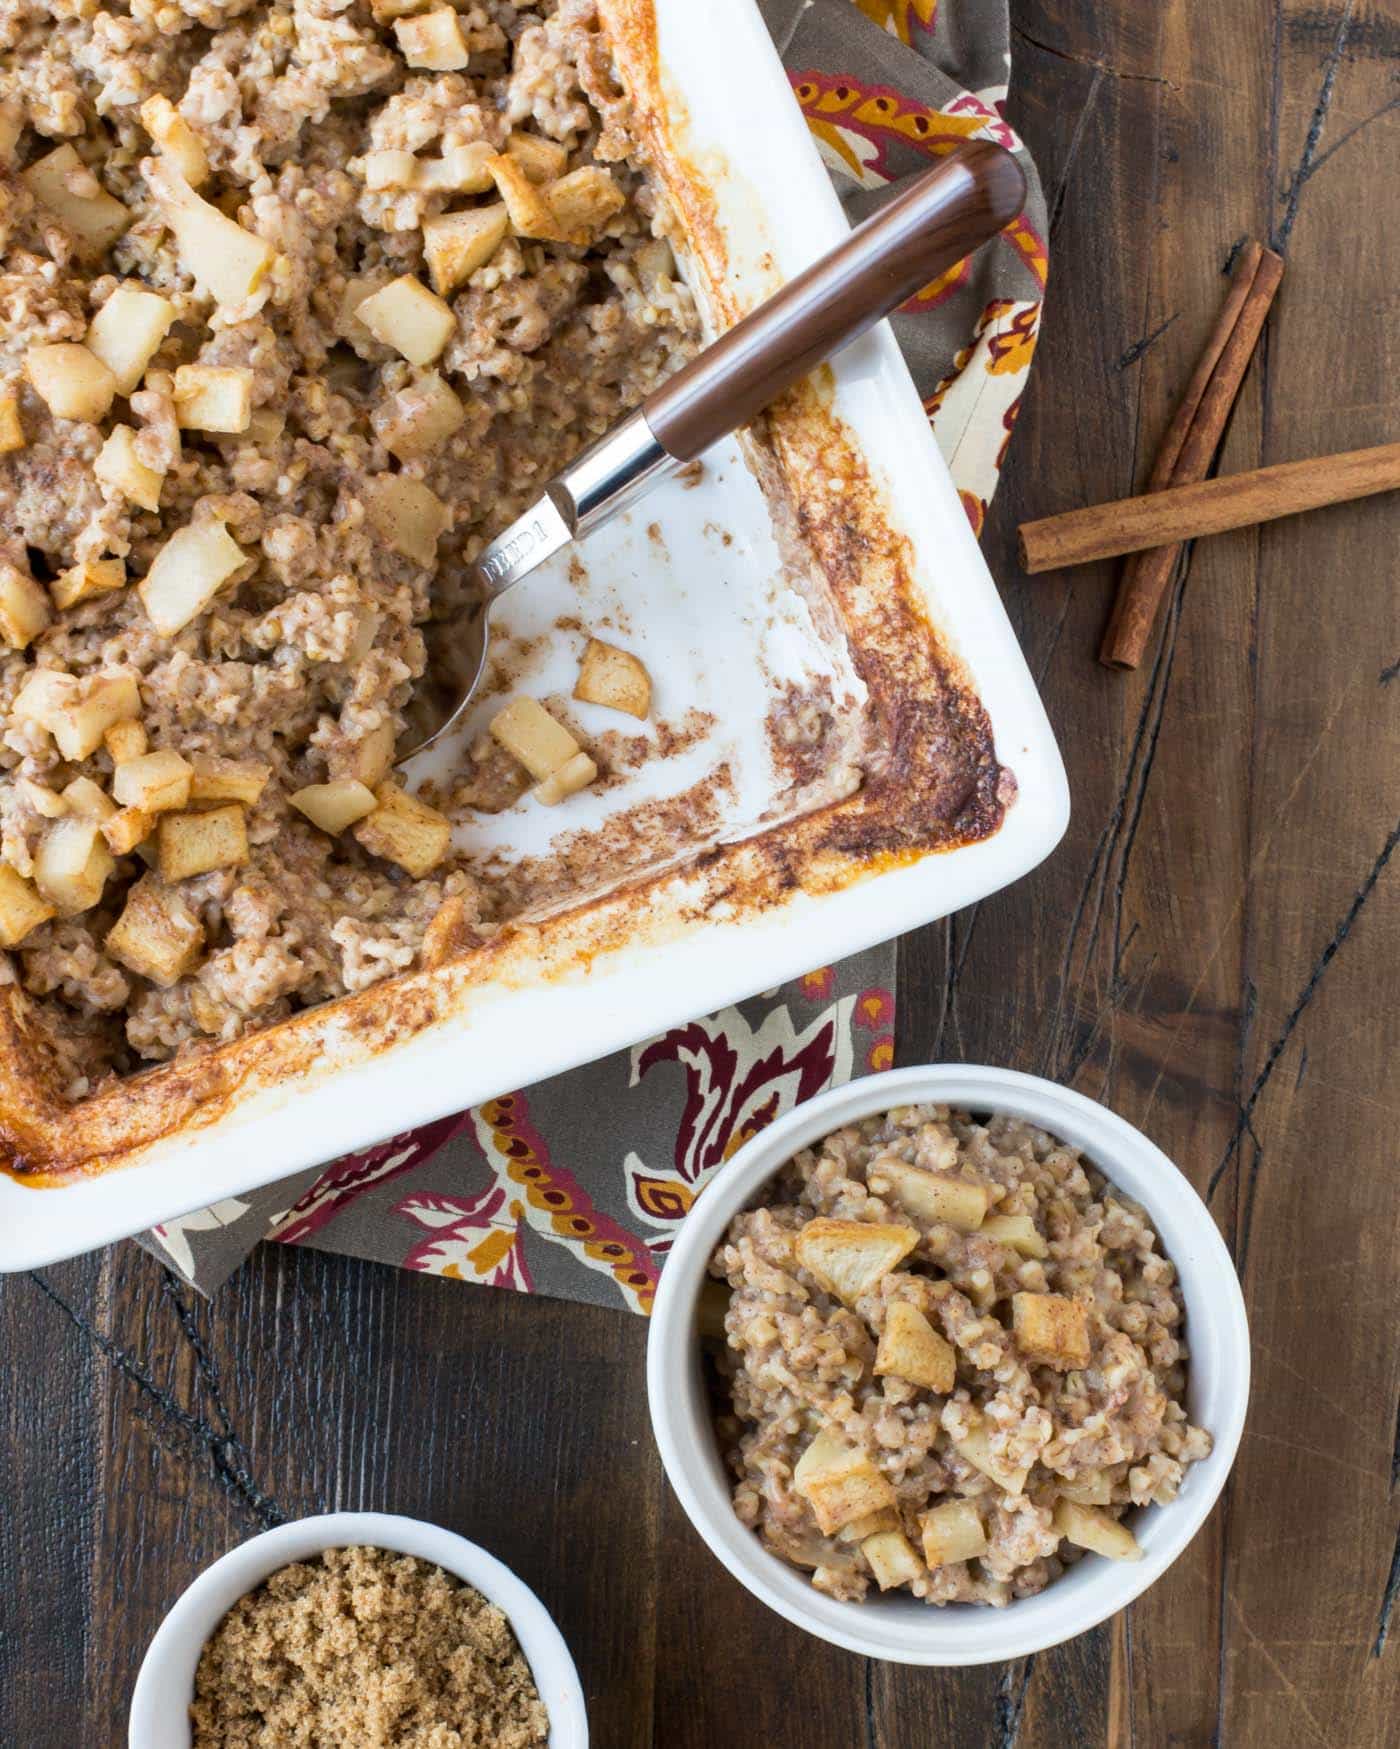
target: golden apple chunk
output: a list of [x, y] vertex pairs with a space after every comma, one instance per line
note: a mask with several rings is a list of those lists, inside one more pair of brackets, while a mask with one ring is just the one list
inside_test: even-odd
[[585, 650], [573, 695], [576, 699], [608, 707], [640, 719], [648, 717], [651, 703], [651, 680], [647, 670], [637, 657], [626, 651], [596, 638], [590, 638]]
[[162, 95], [155, 95], [142, 103], [139, 113], [142, 124], [183, 179], [193, 188], [197, 188], [207, 179], [209, 172], [208, 158], [201, 141], [168, 98]]
[[850, 1306], [877, 1285], [917, 1244], [919, 1236], [915, 1229], [900, 1225], [837, 1220], [821, 1217], [808, 1222], [796, 1236], [795, 1252], [798, 1263], [816, 1278], [822, 1287]]
[[595, 241], [607, 223], [625, 204], [625, 194], [607, 171], [598, 166], [584, 166], [549, 184], [544, 193], [554, 219], [557, 240], [583, 247]]
[[516, 695], [495, 717], [489, 726], [491, 736], [526, 768], [537, 781], [546, 779], [578, 755], [580, 748], [574, 736], [535, 699], [527, 695]]
[[1062, 1295], [1019, 1292], [1012, 1296], [1013, 1332], [1018, 1349], [1029, 1360], [1063, 1372], [1088, 1366], [1091, 1356], [1091, 1345], [1086, 1308], [1078, 1302]]
[[335, 835], [372, 813], [378, 804], [374, 792], [364, 784], [352, 779], [340, 779], [304, 787], [289, 796], [289, 803], [323, 831]]
[[160, 549], [138, 591], [154, 626], [163, 635], [171, 637], [202, 612], [229, 578], [246, 562], [246, 557], [222, 522], [212, 519], [177, 530]]
[[580, 751], [538, 783], [532, 793], [539, 802], [548, 806], [556, 805], [591, 784], [597, 776], [598, 768], [590, 755]]
[[434, 71], [456, 71], [466, 68], [470, 58], [467, 43], [463, 37], [456, 12], [450, 7], [439, 7], [419, 15], [397, 19], [392, 26], [400, 49], [408, 66]]
[[460, 399], [437, 372], [430, 372], [400, 390], [372, 411], [371, 422], [378, 437], [388, 450], [402, 460], [409, 460], [431, 453], [447, 441], [466, 419], [465, 410]]
[[355, 315], [376, 339], [396, 350], [411, 363], [425, 367], [438, 357], [455, 331], [457, 319], [450, 307], [411, 274], [405, 274], [365, 298], [356, 306]]
[[538, 184], [552, 182], [563, 175], [567, 167], [568, 151], [562, 143], [517, 130], [510, 133], [506, 147], [506, 154], [515, 161], [532, 181]]
[[975, 1558], [986, 1552], [988, 1545], [983, 1525], [975, 1503], [967, 1499], [953, 1499], [923, 1513], [920, 1522], [925, 1563], [931, 1569]]
[[946, 1394], [953, 1389], [956, 1373], [956, 1358], [952, 1346], [933, 1327], [920, 1309], [908, 1301], [896, 1300], [889, 1304], [874, 1366], [876, 1375], [893, 1375], [940, 1394]]
[[424, 877], [447, 855], [451, 842], [451, 825], [442, 814], [386, 781], [375, 790], [376, 808], [353, 826], [354, 836], [367, 851], [399, 865], [416, 878]]
[[157, 816], [140, 808], [124, 806], [100, 823], [103, 836], [113, 854], [119, 856], [128, 854], [149, 837], [155, 828]]
[[203, 926], [180, 895], [169, 890], [155, 874], [146, 874], [130, 888], [122, 914], [105, 939], [106, 953], [128, 968], [162, 987], [169, 987], [194, 967], [204, 942]]
[[145, 728], [140, 722], [130, 718], [126, 718], [112, 724], [104, 730], [102, 740], [115, 765], [137, 757], [148, 750], [148, 738]]
[[163, 881], [173, 883], [221, 868], [246, 864], [249, 854], [244, 812], [241, 806], [230, 804], [205, 810], [162, 813], [157, 824], [158, 866]]
[[55, 418], [96, 424], [106, 416], [116, 393], [116, 380], [111, 370], [85, 345], [73, 341], [31, 346], [24, 357], [25, 371], [33, 390], [45, 403]]
[[806, 1448], [793, 1470], [793, 1489], [807, 1501], [823, 1534], [832, 1535], [852, 1520], [894, 1505], [896, 1498], [892, 1484], [865, 1453], [828, 1429], [821, 1430]]
[[929, 1222], [943, 1222], [965, 1232], [975, 1231], [982, 1224], [988, 1204], [988, 1193], [984, 1187], [961, 1178], [937, 1173], [887, 1156], [876, 1159], [867, 1170], [867, 1184], [872, 1192], [882, 1197], [891, 1197], [910, 1215]]
[[53, 822], [47, 830], [35, 860], [35, 881], [41, 893], [64, 916], [74, 916], [92, 908], [100, 899], [107, 880], [115, 870], [115, 863], [95, 820], [69, 816]]
[[860, 1548], [881, 1590], [889, 1590], [915, 1581], [926, 1576], [927, 1569], [903, 1533], [898, 1528], [877, 1533], [862, 1540]]
[[27, 441], [21, 418], [18, 399], [13, 393], [0, 394], [0, 454], [12, 452], [23, 448]]
[[96, 782], [87, 776], [79, 776], [68, 783], [61, 793], [67, 813], [93, 821], [100, 825], [117, 812], [116, 804]]
[[275, 251], [267, 241], [252, 234], [196, 193], [168, 160], [159, 159], [149, 166], [148, 185], [174, 237], [181, 265], [221, 307], [240, 304], [258, 289], [275, 261]]
[[1048, 1255], [1047, 1243], [1029, 1214], [988, 1215], [978, 1231], [985, 1237], [991, 1238], [1027, 1257], [1042, 1259]]
[[192, 769], [189, 796], [190, 804], [233, 802], [250, 805], [257, 802], [271, 776], [271, 767], [264, 761], [231, 758], [207, 754], [194, 754], [190, 761]]
[[52, 621], [52, 608], [49, 596], [42, 586], [17, 566], [7, 560], [0, 559], [0, 636], [11, 649], [25, 649]]
[[159, 511], [161, 490], [164, 475], [140, 461], [136, 449], [136, 433], [129, 425], [117, 424], [110, 432], [92, 468], [99, 484], [151, 512]]
[[1093, 1506], [1083, 1506], [1063, 1497], [1055, 1505], [1052, 1523], [1058, 1533], [1077, 1546], [1117, 1561], [1136, 1561], [1142, 1557], [1143, 1551], [1132, 1532], [1111, 1514]]
[[498, 202], [487, 206], [427, 218], [422, 227], [425, 254], [434, 290], [442, 297], [448, 296], [474, 272], [491, 258], [508, 233], [508, 216], [505, 204]]
[[55, 214], [72, 235], [81, 255], [90, 261], [106, 252], [132, 223], [132, 214], [116, 199], [105, 191], [71, 144], [64, 144], [33, 163], [19, 177], [37, 201]]
[[65, 610], [95, 596], [122, 588], [126, 583], [125, 561], [119, 558], [83, 561], [63, 573], [49, 585], [55, 607]]
[[169, 299], [149, 291], [136, 282], [126, 281], [117, 286], [91, 321], [84, 343], [112, 372], [118, 395], [129, 396], [136, 388], [153, 356], [159, 349], [176, 317], [175, 306]]
[[237, 434], [246, 430], [251, 419], [252, 370], [241, 367], [219, 367], [194, 364], [179, 366], [175, 372], [173, 390], [178, 422], [181, 428], [204, 430], [212, 433]]
[[1008, 1494], [1019, 1495], [1023, 1493], [1031, 1465], [1013, 1469], [1003, 1456], [993, 1451], [986, 1425], [979, 1416], [963, 1437], [954, 1441], [954, 1448], [970, 1464]]
[[0, 864], [0, 947], [13, 948], [26, 938], [32, 931], [55, 915], [55, 907], [41, 896], [31, 883], [8, 866]]
[[390, 545], [418, 564], [430, 568], [436, 563], [438, 541], [450, 524], [450, 512], [441, 499], [421, 481], [406, 475], [383, 474], [367, 482], [365, 508], [368, 519]]
[[192, 767], [184, 757], [171, 748], [145, 753], [115, 766], [111, 791], [119, 804], [152, 813], [184, 808], [188, 802], [192, 778]]

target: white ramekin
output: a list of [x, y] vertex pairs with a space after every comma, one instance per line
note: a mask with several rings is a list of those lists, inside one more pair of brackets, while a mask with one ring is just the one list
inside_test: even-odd
[[508, 1616], [550, 1719], [549, 1749], [587, 1749], [588, 1731], [584, 1696], [571, 1656], [557, 1627], [531, 1590], [496, 1558], [466, 1539], [430, 1523], [390, 1514], [339, 1512], [303, 1519], [260, 1534], [230, 1551], [200, 1575], [176, 1601], [152, 1641], [135, 1683], [129, 1719], [129, 1749], [189, 1749], [191, 1737], [188, 1715], [201, 1648], [231, 1606], [283, 1565], [313, 1558], [330, 1548], [374, 1546], [408, 1554], [435, 1564], [476, 1588]]
[[[881, 1073], [823, 1093], [778, 1120], [742, 1147], [705, 1189], [678, 1232], [662, 1275], [649, 1333], [648, 1394], [654, 1432], [668, 1478], [690, 1520], [713, 1553], [743, 1585], [786, 1619], [822, 1639], [873, 1658], [918, 1665], [955, 1666], [1006, 1660], [1054, 1645], [1101, 1623], [1135, 1598], [1175, 1560], [1206, 1518], [1223, 1487], [1242, 1435], [1251, 1367], [1245, 1308], [1233, 1264], [1206, 1207], [1176, 1167], [1144, 1136], [1100, 1104], [1040, 1078], [992, 1067], [933, 1065]], [[1213, 1453], [1189, 1470], [1177, 1501], [1137, 1513], [1133, 1527], [1144, 1552], [1141, 1561], [1123, 1564], [1088, 1554], [1043, 1592], [1000, 1609], [957, 1606], [937, 1609], [907, 1596], [873, 1597], [862, 1603], [839, 1602], [815, 1590], [805, 1575], [767, 1552], [735, 1515], [702, 1377], [694, 1313], [708, 1258], [731, 1220], [791, 1155], [848, 1122], [899, 1105], [927, 1101], [1024, 1117], [1081, 1150], [1116, 1186], [1145, 1207], [1165, 1252], [1177, 1267], [1187, 1314], [1189, 1416], [1213, 1435]]]

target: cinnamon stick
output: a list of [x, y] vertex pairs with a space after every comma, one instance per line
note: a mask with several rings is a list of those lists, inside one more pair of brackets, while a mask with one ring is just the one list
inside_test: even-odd
[[1030, 574], [1059, 569], [1122, 554], [1178, 545], [1182, 542], [1400, 488], [1400, 442], [1281, 464], [1080, 509], [1020, 526], [1020, 561]]
[[[1242, 251], [1232, 283], [1212, 333], [1161, 446], [1149, 480], [1149, 489], [1191, 484], [1205, 479], [1252, 357], [1283, 272], [1282, 258], [1253, 242]], [[1116, 668], [1135, 668], [1140, 664], [1164, 593], [1182, 548], [1180, 540], [1144, 552], [1126, 565], [1100, 652], [1100, 662]]]

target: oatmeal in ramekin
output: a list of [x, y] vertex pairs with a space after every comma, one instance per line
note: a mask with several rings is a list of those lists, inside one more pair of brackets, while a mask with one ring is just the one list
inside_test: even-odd
[[[860, 1120], [798, 1154], [733, 1223], [709, 1263], [723, 1306], [721, 1441], [734, 1476], [734, 1509], [772, 1552], [811, 1573], [814, 1586], [841, 1600], [861, 1600], [872, 1583], [932, 1602], [1001, 1604], [1040, 1591], [1086, 1550], [1129, 1561], [1141, 1553], [1126, 1518], [1133, 1508], [1174, 1499], [1187, 1466], [1210, 1453], [1211, 1435], [1189, 1424], [1183, 1404], [1187, 1355], [1176, 1275], [1145, 1216], [1074, 1149], [1018, 1117], [977, 1118], [941, 1105], [916, 1105]], [[721, 1308], [710, 1305], [705, 1322], [718, 1335]]]

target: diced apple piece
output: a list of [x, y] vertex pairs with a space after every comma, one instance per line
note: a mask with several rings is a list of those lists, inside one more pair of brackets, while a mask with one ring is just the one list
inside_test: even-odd
[[567, 148], [561, 143], [521, 131], [514, 131], [509, 136], [506, 148], [507, 155], [516, 161], [527, 176], [535, 183], [550, 183], [563, 175], [566, 169], [568, 156]]
[[65, 759], [76, 761], [87, 758], [101, 744], [106, 730], [114, 723], [139, 715], [140, 699], [138, 683], [132, 675], [96, 673], [80, 679], [44, 669], [31, 676], [15, 699], [14, 712], [19, 719], [35, 721], [50, 733]]
[[82, 255], [89, 260], [105, 253], [132, 223], [132, 214], [116, 199], [104, 190], [71, 144], [63, 144], [22, 171], [20, 179], [38, 201], [51, 210], [70, 231]]
[[898, 1264], [917, 1244], [919, 1236], [915, 1229], [897, 1224], [868, 1223], [820, 1217], [807, 1223], [796, 1236], [795, 1247], [796, 1261], [814, 1276], [822, 1287], [852, 1306]]
[[159, 871], [163, 881], [173, 883], [221, 868], [245, 864], [248, 860], [248, 843], [244, 811], [241, 806], [232, 804], [201, 811], [161, 813], [157, 826]]
[[55, 907], [40, 896], [32, 884], [8, 866], [0, 864], [0, 948], [14, 948], [37, 927], [55, 916]]
[[493, 186], [489, 163], [495, 152], [489, 142], [478, 141], [447, 149], [437, 159], [416, 159], [412, 187], [422, 192], [439, 193], [482, 193]]
[[157, 816], [145, 810], [134, 807], [123, 807], [100, 823], [103, 836], [114, 855], [126, 855], [133, 851], [149, 837], [155, 828]]
[[607, 223], [625, 204], [625, 194], [610, 174], [599, 166], [584, 166], [549, 184], [543, 192], [554, 219], [557, 240], [583, 246], [595, 241]]
[[434, 289], [440, 296], [447, 297], [474, 272], [489, 260], [506, 237], [509, 223], [507, 209], [503, 203], [497, 202], [486, 206], [428, 218], [422, 224], [425, 255]]
[[285, 414], [269, 408], [254, 408], [250, 415], [246, 435], [249, 442], [260, 447], [265, 447], [276, 441], [285, 428]]
[[119, 804], [152, 813], [183, 809], [189, 800], [193, 772], [190, 763], [174, 749], [164, 749], [140, 755], [117, 765], [114, 770], [112, 793]]
[[372, 789], [377, 788], [392, 766], [396, 744], [396, 732], [392, 720], [386, 719], [354, 743], [347, 754], [331, 765], [337, 775], [353, 778]]
[[372, 15], [377, 23], [382, 25], [410, 15], [423, 9], [426, 0], [370, 0]]
[[366, 513], [370, 521], [390, 545], [418, 564], [431, 568], [436, 562], [438, 540], [450, 524], [450, 513], [442, 501], [422, 482], [409, 476], [385, 474], [376, 477], [367, 484]]
[[250, 421], [253, 372], [246, 368], [195, 365], [180, 365], [175, 372], [173, 392], [179, 427], [235, 435], [246, 430]]
[[375, 790], [376, 808], [354, 826], [354, 836], [367, 851], [399, 865], [416, 878], [423, 877], [442, 861], [450, 847], [452, 826], [442, 814], [386, 781]]
[[451, 894], [443, 900], [424, 932], [418, 961], [423, 969], [432, 970], [458, 956], [478, 939], [465, 899], [461, 894]]
[[155, 628], [166, 637], [175, 635], [208, 606], [220, 588], [246, 561], [246, 556], [220, 520], [212, 519], [180, 529], [161, 547], [138, 591]]
[[340, 779], [307, 786], [289, 795], [289, 803], [323, 831], [335, 835], [373, 812], [377, 805], [375, 793], [362, 783], [348, 779]]
[[597, 776], [597, 765], [589, 755], [580, 751], [541, 781], [534, 789], [533, 794], [540, 803], [549, 806], [556, 805], [591, 784]]
[[117, 424], [110, 432], [94, 464], [94, 474], [99, 483], [148, 511], [158, 511], [164, 475], [140, 461], [136, 449], [136, 433], [129, 425]]
[[395, 349], [411, 363], [424, 367], [438, 357], [456, 329], [456, 318], [451, 308], [412, 275], [406, 273], [361, 301], [355, 311], [358, 320], [382, 343]]
[[63, 916], [72, 916], [88, 910], [100, 900], [107, 880], [115, 870], [114, 860], [95, 821], [78, 817], [65, 817], [54, 822], [46, 831], [35, 860], [35, 880], [40, 891]]
[[148, 750], [148, 737], [143, 724], [133, 719], [124, 719], [113, 724], [104, 731], [103, 742], [115, 765], [142, 755]]
[[174, 235], [181, 264], [213, 299], [222, 306], [238, 305], [256, 291], [271, 268], [276, 254], [269, 242], [246, 231], [234, 220], [200, 197], [166, 160], [158, 160], [150, 166], [149, 185], [164, 218]]
[[826, 1428], [817, 1434], [794, 1466], [793, 1488], [808, 1502], [823, 1534], [832, 1536], [850, 1521], [895, 1504], [895, 1489], [862, 1449], [853, 1446]]
[[204, 942], [204, 929], [186, 901], [177, 893], [171, 891], [153, 874], [146, 874], [130, 888], [122, 914], [106, 938], [106, 952], [129, 969], [163, 987], [169, 987], [194, 967]]
[[859, 1542], [870, 1536], [899, 1528], [900, 1521], [898, 1512], [892, 1507], [885, 1507], [867, 1514], [844, 1525], [837, 1535], [838, 1540], [844, 1542]]
[[1014, 1470], [1000, 1455], [992, 1451], [986, 1425], [978, 1418], [962, 1438], [954, 1441], [955, 1448], [966, 1461], [1010, 1495], [1021, 1495], [1030, 1472], [1030, 1466]]
[[877, 1533], [862, 1540], [860, 1547], [881, 1591], [885, 1591], [913, 1582], [926, 1576], [927, 1569], [901, 1530], [895, 1529]]
[[45, 403], [54, 417], [66, 420], [96, 423], [106, 416], [116, 392], [116, 380], [111, 369], [85, 345], [73, 341], [30, 346], [24, 361], [26, 374], [35, 392]]
[[1089, 1366], [1091, 1347], [1086, 1308], [1079, 1302], [1062, 1295], [1019, 1292], [1012, 1296], [1013, 1332], [1017, 1348], [1030, 1361], [1047, 1365], [1059, 1371], [1068, 1371]]
[[21, 419], [18, 400], [13, 393], [0, 394], [0, 453], [9, 453], [23, 448], [27, 442]]
[[576, 699], [618, 710], [639, 719], [645, 719], [649, 715], [651, 700], [651, 680], [647, 670], [637, 657], [626, 651], [596, 638], [590, 638], [585, 650], [573, 695]]
[[61, 796], [47, 786], [27, 778], [18, 778], [17, 787], [25, 800], [40, 816], [50, 819], [59, 818], [68, 812], [67, 804]]
[[373, 410], [371, 422], [380, 440], [389, 451], [404, 461], [428, 454], [443, 445], [462, 424], [466, 415], [460, 399], [437, 372], [432, 372], [405, 387]]
[[142, 124], [171, 161], [174, 168], [192, 188], [197, 188], [207, 179], [209, 172], [208, 159], [201, 141], [168, 98], [156, 94], [141, 104], [139, 113]]
[[1115, 1561], [1137, 1561], [1144, 1553], [1132, 1532], [1111, 1514], [1092, 1506], [1084, 1506], [1063, 1498], [1055, 1504], [1052, 1522], [1053, 1528], [1062, 1536], [1077, 1546]]
[[145, 289], [138, 283], [129, 281], [120, 283], [93, 318], [84, 341], [90, 351], [104, 363], [114, 376], [117, 394], [128, 396], [135, 390], [151, 360], [164, 341], [177, 313], [171, 300]]
[[238, 759], [197, 753], [191, 758], [192, 774], [188, 800], [192, 803], [235, 802], [250, 806], [258, 801], [271, 775], [271, 767], [263, 761]]
[[903, 1299], [889, 1303], [874, 1365], [876, 1375], [893, 1375], [940, 1394], [946, 1394], [953, 1389], [956, 1371], [956, 1358], [953, 1348], [932, 1326], [919, 1308]]
[[455, 11], [448, 7], [439, 7], [419, 15], [396, 20], [392, 26], [400, 51], [409, 66], [434, 71], [457, 71], [467, 67], [470, 57]]
[[488, 162], [488, 168], [507, 210], [510, 226], [517, 234], [533, 238], [557, 240], [559, 226], [544, 192], [537, 188], [520, 163], [514, 158], [497, 153]]
[[11, 649], [24, 650], [52, 621], [52, 608], [48, 594], [40, 584], [9, 561], [0, 560], [0, 635]]
[[926, 1512], [920, 1518], [924, 1559], [930, 1569], [976, 1558], [986, 1552], [988, 1545], [983, 1525], [975, 1503], [967, 1499], [952, 1499]]
[[867, 1172], [867, 1183], [871, 1191], [882, 1197], [892, 1197], [910, 1216], [932, 1222], [943, 1222], [965, 1233], [978, 1229], [986, 1215], [989, 1195], [984, 1187], [960, 1178], [944, 1175], [886, 1156], [874, 1160]]
[[75, 816], [100, 824], [117, 812], [116, 804], [98, 784], [86, 776], [79, 776], [71, 781], [61, 793], [67, 812]]
[[380, 149], [365, 154], [359, 165], [367, 190], [374, 192], [389, 190], [407, 190], [414, 187], [417, 173], [418, 161], [411, 151], [400, 149]]
[[82, 562], [63, 573], [50, 584], [50, 593], [56, 608], [66, 609], [94, 596], [122, 588], [126, 583], [125, 562], [118, 557]]
[[542, 781], [571, 761], [580, 751], [577, 741], [538, 701], [527, 695], [516, 695], [495, 717], [489, 725], [491, 736], [523, 765], [537, 781]]
[[982, 1236], [993, 1239], [1026, 1257], [1042, 1259], [1048, 1255], [1048, 1246], [1029, 1214], [1011, 1214], [986, 1216], [979, 1230]]
[[1063, 1498], [1080, 1505], [1091, 1506], [1106, 1506], [1112, 1502], [1112, 1478], [1106, 1470], [1097, 1470], [1073, 1480], [1057, 1477], [1056, 1482], [1060, 1494]]

